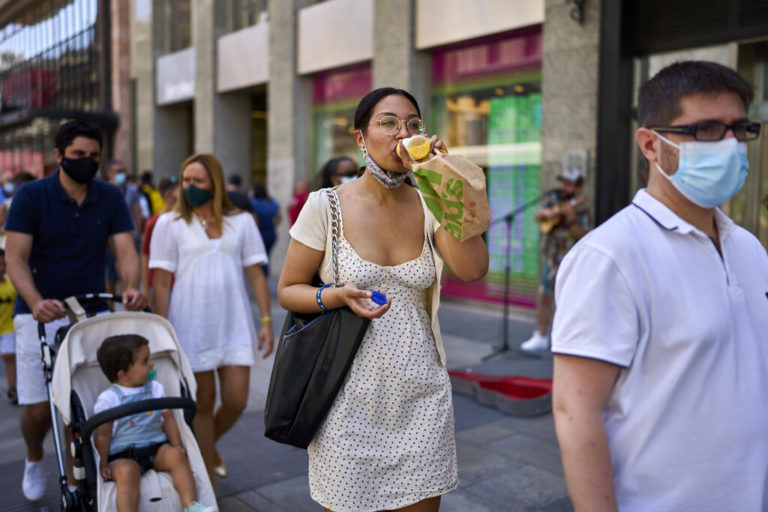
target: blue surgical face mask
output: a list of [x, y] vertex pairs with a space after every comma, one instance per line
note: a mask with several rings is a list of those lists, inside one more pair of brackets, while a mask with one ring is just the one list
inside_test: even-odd
[[15, 188], [15, 186], [13, 182], [8, 182], [3, 185], [3, 189], [6, 194], [10, 195], [14, 192]]
[[115, 185], [119, 186], [123, 185], [126, 181], [127, 177], [125, 173], [117, 173], [114, 180], [115, 184]]
[[679, 161], [677, 171], [671, 175], [664, 171], [656, 161], [655, 165], [660, 172], [682, 195], [695, 204], [704, 208], [712, 208], [720, 205], [734, 196], [744, 184], [749, 166], [746, 149], [746, 144], [734, 138], [729, 138], [714, 142], [685, 142], [677, 144], [655, 132], [663, 142], [679, 149]]

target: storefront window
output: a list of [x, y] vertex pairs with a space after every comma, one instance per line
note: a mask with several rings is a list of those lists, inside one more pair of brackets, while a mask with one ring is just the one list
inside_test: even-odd
[[728, 206], [728, 211], [734, 221], [754, 233], [768, 250], [768, 41], [739, 46], [738, 71], [755, 86], [755, 97], [748, 113], [749, 119], [763, 123], [759, 139], [747, 143], [748, 156], [750, 167], [746, 182]]
[[233, 32], [268, 20], [268, 0], [224, 0], [222, 3], [225, 10], [225, 26], [227, 32]]
[[160, 7], [156, 10], [163, 28], [161, 32], [163, 39], [161, 45], [164, 54], [176, 52], [185, 48], [191, 46], [191, 0], [166, 0], [160, 3], [155, 2], [155, 5]]
[[362, 163], [361, 155], [354, 139], [354, 114], [358, 103], [371, 89], [371, 69], [368, 63], [352, 67], [320, 73], [314, 77], [313, 92], [313, 170], [310, 175], [317, 185], [316, 173], [328, 159], [340, 156], [348, 156]]
[[[451, 151], [468, 157], [485, 170], [492, 217], [497, 220], [540, 195], [541, 136], [541, 30], [536, 28], [439, 49], [433, 52], [432, 82], [433, 86], [427, 132], [443, 137]], [[514, 216], [511, 237], [511, 277], [510, 302], [520, 306], [534, 306], [538, 279], [538, 251], [539, 229], [533, 218], [533, 207]], [[480, 300], [501, 301], [504, 297], [504, 277], [507, 242], [506, 223], [492, 225], [486, 236], [490, 257], [489, 272], [483, 281], [476, 283], [462, 283], [448, 272], [444, 278], [443, 294]]]

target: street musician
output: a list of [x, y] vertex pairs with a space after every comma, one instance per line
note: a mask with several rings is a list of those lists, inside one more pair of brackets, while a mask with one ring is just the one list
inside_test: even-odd
[[543, 238], [541, 247], [543, 264], [540, 274], [540, 283], [538, 293], [537, 324], [536, 329], [532, 336], [521, 344], [522, 349], [532, 351], [546, 350], [549, 345], [548, 332], [554, 305], [554, 291], [555, 277], [561, 260], [574, 244], [587, 233], [590, 221], [586, 198], [582, 193], [583, 176], [579, 170], [571, 169], [559, 174], [560, 189], [550, 196], [541, 208], [535, 212], [534, 219], [539, 222]]

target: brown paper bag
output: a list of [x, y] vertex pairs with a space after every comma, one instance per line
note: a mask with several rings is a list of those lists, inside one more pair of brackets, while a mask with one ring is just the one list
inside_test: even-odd
[[454, 154], [439, 153], [430, 159], [413, 165], [413, 175], [428, 207], [440, 223], [442, 227], [460, 241], [466, 240], [482, 233], [488, 229], [491, 217], [486, 188], [486, 182], [483, 170], [463, 156]]

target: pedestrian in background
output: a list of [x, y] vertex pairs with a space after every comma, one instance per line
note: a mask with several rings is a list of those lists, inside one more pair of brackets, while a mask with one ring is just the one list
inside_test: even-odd
[[549, 346], [548, 333], [554, 307], [554, 294], [556, 273], [563, 258], [576, 242], [586, 234], [589, 228], [589, 213], [585, 197], [582, 193], [583, 177], [579, 170], [567, 170], [558, 176], [560, 187], [555, 196], [547, 198], [543, 206], [534, 213], [534, 220], [539, 223], [543, 237], [542, 244], [542, 257], [543, 263], [538, 291], [537, 326], [532, 336], [521, 344], [522, 349], [530, 351], [546, 350]]
[[175, 208], [179, 195], [179, 185], [178, 180], [175, 176], [171, 178], [163, 178], [158, 186], [158, 190], [163, 197], [165, 206], [164, 211], [152, 217], [146, 222], [141, 244], [140, 256], [142, 291], [149, 298], [151, 307], [156, 310], [154, 300], [153, 288], [154, 278], [154, 270], [149, 270], [150, 250], [150, 245], [155, 225], [160, 214], [170, 212]]
[[0, 248], [0, 355], [3, 361], [7, 384], [7, 397], [11, 404], [18, 405], [16, 361], [16, 352], [15, 334], [13, 324], [13, 311], [17, 293], [6, 273], [5, 251]]
[[345, 156], [331, 158], [324, 164], [319, 173], [319, 188], [328, 188], [340, 185], [356, 178], [359, 170], [355, 161], [349, 157]]
[[303, 179], [296, 181], [294, 188], [294, 193], [288, 206], [288, 214], [291, 227], [296, 221], [300, 212], [307, 200], [309, 194], [307, 181]]
[[[438, 511], [441, 496], [458, 486], [452, 397], [437, 317], [441, 273], [444, 260], [461, 280], [480, 280], [488, 269], [488, 251], [480, 235], [460, 243], [439, 225], [416, 188], [403, 184], [413, 161], [397, 157], [396, 148], [403, 138], [422, 133], [425, 128], [416, 99], [405, 90], [385, 88], [372, 91], [361, 100], [354, 117], [355, 139], [365, 156], [367, 171], [360, 178], [334, 189], [341, 209], [338, 264], [342, 287], [318, 288], [310, 284], [318, 270], [324, 283], [331, 283], [332, 271], [329, 229], [330, 203], [324, 189], [312, 193], [291, 232], [291, 239], [277, 290], [282, 307], [301, 314], [345, 306], [372, 320], [343, 385], [322, 425], [309, 445], [309, 481], [312, 498], [328, 510], [387, 510]], [[372, 289], [382, 291], [389, 299], [381, 307], [370, 301]], [[435, 135], [431, 139], [432, 150], [445, 149], [444, 143]]]
[[80, 120], [62, 124], [56, 135], [54, 153], [59, 168], [49, 176], [29, 183], [18, 190], [13, 199], [6, 224], [7, 243], [6, 258], [10, 278], [18, 292], [14, 313], [19, 403], [26, 406], [22, 414], [21, 427], [26, 446], [26, 458], [22, 487], [23, 495], [32, 502], [43, 497], [46, 485], [43, 463], [43, 442], [51, 425], [47, 390], [41, 366], [41, 351], [37, 322], [46, 323], [46, 341], [52, 344], [57, 329], [67, 323], [63, 301], [68, 296], [104, 291], [105, 248], [109, 245], [115, 254], [122, 287], [123, 305], [130, 310], [143, 309], [148, 301], [138, 290], [140, 273], [138, 258], [131, 234], [132, 224], [118, 188], [94, 178], [98, 170], [102, 146], [101, 132]]
[[242, 181], [239, 175], [234, 174], [229, 176], [226, 187], [227, 196], [232, 204], [241, 210], [253, 213], [253, 208], [249, 197], [242, 190]]
[[[266, 251], [268, 257], [270, 256], [272, 248], [277, 239], [276, 228], [282, 220], [279, 203], [268, 195], [266, 187], [263, 183], [255, 183], [253, 186], [253, 197], [251, 201], [254, 213], [258, 216], [258, 226]], [[266, 262], [262, 267], [266, 276], [269, 276], [269, 266]]]
[[744, 184], [748, 167], [745, 141], [757, 139], [761, 125], [746, 118], [753, 95], [753, 87], [734, 70], [713, 62], [687, 61], [665, 67], [639, 89], [637, 144], [650, 165], [648, 187], [637, 192], [632, 203], [586, 236], [566, 255], [558, 272], [552, 349], [555, 354], [553, 411], [568, 489], [576, 510], [601, 511], [762, 511], [768, 509], [768, 303], [768, 255], [759, 241], [719, 210]]
[[[255, 343], [265, 358], [271, 353], [274, 341], [270, 310], [270, 298], [266, 278], [260, 265], [267, 262], [266, 251], [251, 214], [234, 207], [226, 196], [223, 171], [219, 159], [209, 154], [194, 154], [182, 164], [180, 176], [181, 195], [173, 212], [162, 214], [157, 221], [150, 246], [149, 269], [155, 269], [155, 310], [170, 321], [195, 373], [197, 384], [197, 411], [194, 421], [194, 428], [209, 475], [213, 484], [215, 475], [227, 476], [227, 466], [214, 447], [216, 441], [233, 426], [247, 405], [250, 371], [254, 359]], [[261, 315], [261, 326], [257, 335], [244, 279], [244, 267]], [[220, 407], [216, 410], [216, 377], [217, 373], [220, 384]], [[172, 273], [175, 278], [173, 294], [170, 290]]]
[[148, 201], [150, 213], [144, 217], [147, 219], [153, 215], [156, 215], [164, 211], [165, 207], [164, 201], [161, 194], [154, 186], [152, 180], [153, 176], [151, 171], [147, 170], [142, 173], [141, 178], [141, 184], [140, 191]]
[[[33, 181], [37, 178], [29, 172], [25, 171], [20, 171], [14, 178], [12, 182], [8, 183], [3, 187], [6, 189], [6, 199], [3, 200], [0, 206], [0, 248], [5, 248], [6, 243], [5, 224], [13, 197], [18, 188], [29, 182]], [[8, 187], [9, 184], [13, 186]]]

